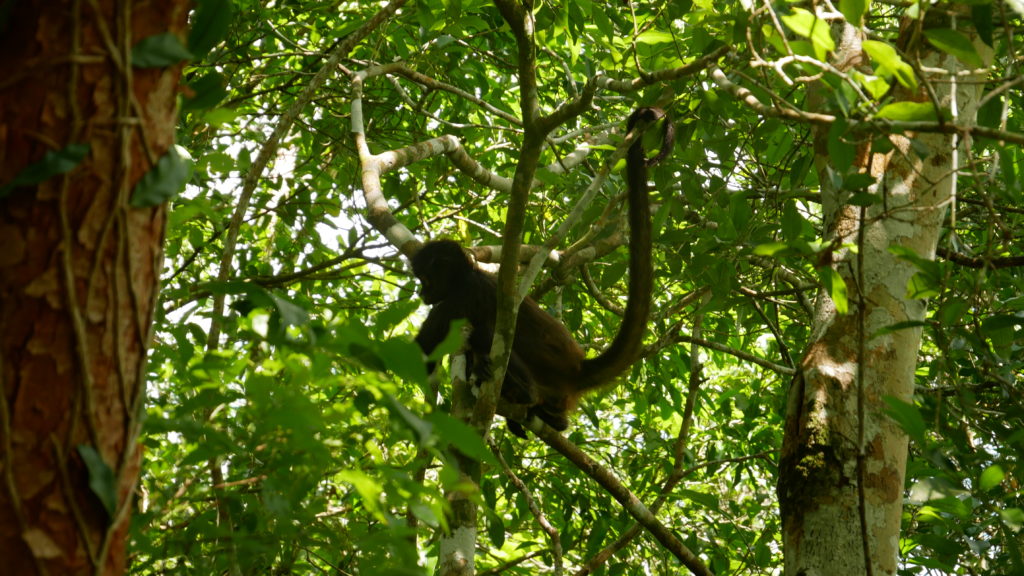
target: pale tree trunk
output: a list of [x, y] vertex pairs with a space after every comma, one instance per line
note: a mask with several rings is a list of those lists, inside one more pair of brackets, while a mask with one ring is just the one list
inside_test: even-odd
[[[454, 489], [447, 490], [446, 497], [450, 506], [448, 517], [448, 531], [442, 535], [439, 544], [440, 555], [438, 563], [438, 575], [443, 576], [474, 576], [476, 572], [475, 560], [477, 541], [477, 503], [463, 487]], [[451, 385], [452, 415], [467, 422], [472, 414], [475, 401], [475, 397], [467, 380], [466, 359], [465, 350], [461, 353], [452, 356], [451, 364], [452, 380]], [[479, 486], [481, 479], [480, 464], [452, 447], [454, 459], [459, 468], [460, 483], [464, 486]], [[468, 327], [463, 329], [463, 343], [468, 342], [469, 332]]]
[[[849, 304], [849, 314], [838, 314], [833, 299], [823, 291], [818, 298], [809, 347], [790, 391], [778, 489], [782, 514], [785, 574], [813, 576], [892, 575], [896, 574], [908, 439], [887, 413], [886, 396], [912, 402], [914, 375], [921, 337], [920, 328], [905, 328], [879, 334], [884, 328], [925, 319], [926, 302], [908, 297], [908, 282], [917, 270], [913, 264], [892, 254], [889, 247], [903, 247], [926, 259], [933, 259], [945, 216], [954, 192], [954, 137], [931, 133], [890, 136], [894, 149], [886, 154], [871, 154], [867, 135], [862, 135], [855, 167], [874, 176], [880, 201], [864, 208], [843, 203], [849, 192], [835, 189], [826, 170], [827, 126], [815, 134], [827, 241], [833, 242], [831, 267], [845, 283]], [[963, 77], [955, 87], [949, 76], [932, 72], [927, 79], [943, 109], [957, 108], [958, 123], [973, 124], [979, 98], [977, 79]], [[962, 70], [962, 64], [922, 43], [906, 48], [913, 58], [918, 55], [923, 70]], [[860, 39], [853, 28], [845, 27], [835, 59], [847, 67], [859, 65]], [[917, 93], [897, 95], [903, 100], [928, 101], [923, 85]]]
[[[124, 573], [126, 538], [141, 454], [137, 441], [144, 390], [142, 383], [159, 276], [165, 220], [165, 208], [130, 208], [127, 201], [134, 185], [173, 143], [176, 120], [175, 106], [180, 68], [133, 70], [125, 66], [131, 46], [143, 37], [169, 32], [184, 34], [188, 2], [181, 0], [159, 2], [24, 0], [7, 4], [9, 19], [0, 34], [0, 175], [0, 188], [15, 181], [19, 185], [0, 189], [0, 535], [0, 574], [111, 575]], [[59, 170], [44, 170], [42, 177], [28, 178], [24, 168], [39, 163], [46, 154], [71, 149], [80, 153]]]

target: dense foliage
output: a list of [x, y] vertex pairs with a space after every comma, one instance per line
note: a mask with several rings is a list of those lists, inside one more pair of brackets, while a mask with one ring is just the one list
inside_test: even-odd
[[[445, 525], [445, 493], [457, 483], [451, 445], [484, 461], [479, 568], [534, 575], [560, 563], [574, 570], [629, 529], [634, 521], [592, 481], [539, 441], [514, 438], [499, 424], [493, 430], [495, 456], [447, 410], [447, 386], [429, 383], [412, 335], [424, 314], [404, 262], [362, 215], [361, 173], [350, 124], [354, 74], [376, 64], [402, 62], [402, 72], [372, 78], [363, 86], [362, 108], [371, 149], [378, 154], [451, 133], [483, 168], [511, 179], [521, 135], [515, 44], [497, 9], [483, 0], [408, 3], [346, 55], [304, 106], [265, 172], [252, 174], [254, 159], [334, 49], [384, 6], [366, 2], [207, 0], [199, 9], [224, 11], [227, 38], [187, 68], [179, 142], [196, 162], [188, 191], [172, 203], [163, 290], [151, 364], [144, 475], [131, 544], [133, 574], [184, 574], [422, 574], [437, 560], [436, 538]], [[620, 177], [610, 158], [618, 137], [594, 146], [582, 164], [567, 162], [579, 144], [617, 128], [635, 105], [659, 103], [669, 111], [679, 132], [668, 166], [655, 169], [655, 306], [644, 360], [614, 389], [589, 398], [577, 415], [569, 438], [618, 475], [647, 504], [663, 503], [658, 515], [717, 573], [772, 574], [781, 564], [774, 487], [786, 388], [806, 342], [823, 257], [814, 154], [807, 123], [758, 113], [698, 71], [631, 91], [598, 90], [593, 108], [556, 132], [541, 160], [540, 183], [530, 199], [525, 243], [542, 245], [595, 180], [600, 192], [559, 248], [621, 243]], [[912, 438], [902, 547], [905, 574], [1007, 574], [1024, 572], [1020, 454], [1024, 453], [1024, 253], [1024, 156], [1017, 145], [976, 137], [959, 178], [957, 200], [938, 259], [922, 261], [914, 291], [930, 308], [913, 407], [894, 406], [894, 414]], [[816, 51], [814, 31], [801, 35], [801, 8], [698, 1], [602, 3], [585, 1], [535, 3], [541, 105], [550, 109], [578, 95], [597, 72], [622, 81], [677, 67], [731, 45], [716, 65], [762, 98], [808, 108], [805, 77], [821, 71], [803, 62], [778, 63], [785, 53], [772, 16], [783, 16], [794, 50]], [[423, 237], [452, 237], [473, 245], [498, 245], [507, 198], [462, 174], [443, 156], [415, 163], [383, 180], [394, 216]], [[627, 255], [618, 248], [583, 266], [540, 277], [533, 294], [589, 349], [602, 348], [617, 326]], [[1000, 3], [975, 2], [972, 14], [994, 61], [982, 125], [1021, 134], [1020, 49], [1021, 17]], [[641, 535], [598, 568], [607, 574], [677, 574], [676, 560]], [[866, 23], [880, 43], [893, 42], [897, 18], [917, 6], [875, 3]], [[861, 118], [866, 105], [850, 87], [826, 71], [831, 114]], [[878, 101], [899, 74], [877, 64]], [[246, 179], [257, 178], [247, 209], [236, 211]], [[220, 295], [231, 304], [222, 312], [213, 304]]]

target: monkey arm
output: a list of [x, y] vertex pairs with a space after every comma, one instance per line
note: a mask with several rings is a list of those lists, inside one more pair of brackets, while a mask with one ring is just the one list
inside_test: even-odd
[[[438, 302], [432, 307], [415, 340], [425, 355], [429, 357], [441, 342], [443, 342], [450, 332], [452, 321], [466, 317], [464, 311], [456, 304], [449, 300]], [[428, 361], [427, 366], [428, 373], [433, 373], [436, 367], [436, 361]]]

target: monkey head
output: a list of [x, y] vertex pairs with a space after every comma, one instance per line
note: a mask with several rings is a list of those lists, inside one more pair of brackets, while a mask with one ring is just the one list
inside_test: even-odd
[[458, 243], [448, 240], [427, 242], [412, 258], [412, 271], [421, 284], [420, 295], [425, 304], [433, 305], [449, 297], [473, 271], [474, 266]]

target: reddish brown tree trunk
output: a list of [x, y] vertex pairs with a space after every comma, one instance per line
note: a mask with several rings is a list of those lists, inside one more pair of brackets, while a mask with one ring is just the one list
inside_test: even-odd
[[[72, 170], [13, 188], [0, 189], [0, 536], [0, 573], [24, 575], [123, 574], [126, 536], [141, 455], [137, 441], [147, 347], [157, 291], [165, 217], [165, 207], [138, 209], [127, 206], [132, 188], [173, 143], [176, 120], [175, 105], [180, 67], [140, 70], [125, 66], [131, 46], [146, 36], [168, 32], [184, 34], [188, 1], [166, 0], [161, 2], [25, 0], [13, 3], [5, 29], [0, 31], [0, 188], [48, 154], [82, 144], [90, 146], [84, 159]], [[94, 470], [95, 493], [82, 455], [93, 449], [112, 474], [105, 482]]]

